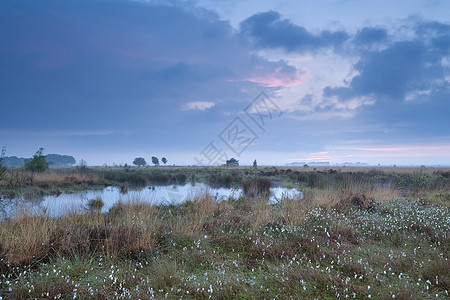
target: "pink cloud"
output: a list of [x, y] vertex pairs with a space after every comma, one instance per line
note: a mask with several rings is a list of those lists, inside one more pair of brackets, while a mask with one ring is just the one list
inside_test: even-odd
[[369, 151], [388, 152], [410, 151], [421, 150], [429, 150], [434, 151], [449, 150], [450, 152], [450, 145], [431, 145], [427, 146], [410, 146], [390, 147], [369, 148], [357, 148], [354, 150], [361, 151]]
[[282, 67], [278, 67], [274, 72], [267, 74], [258, 75], [254, 75], [248, 78], [246, 78], [243, 80], [261, 84], [268, 87], [287, 87], [299, 85], [305, 82], [308, 77], [308, 73], [306, 69], [299, 69], [294, 73], [285, 73]]
[[326, 155], [329, 153], [327, 152], [317, 152], [313, 153], [310, 153], [310, 155]]
[[313, 57], [309, 55], [310, 56], [301, 56], [293, 59], [293, 60], [298, 62], [309, 61], [313, 60]]

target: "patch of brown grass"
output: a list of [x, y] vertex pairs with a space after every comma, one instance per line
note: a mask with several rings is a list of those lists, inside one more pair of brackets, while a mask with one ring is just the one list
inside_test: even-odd
[[23, 213], [10, 221], [4, 222], [0, 228], [0, 242], [1, 246], [0, 257], [5, 259], [13, 266], [27, 265], [47, 260], [53, 255], [71, 253], [85, 253], [94, 252], [108, 254], [119, 254], [123, 256], [132, 255], [142, 252], [152, 251], [156, 246], [156, 238], [155, 233], [160, 222], [156, 208], [144, 205], [118, 205], [112, 215], [100, 214], [71, 214], [62, 218], [52, 218], [41, 216], [33, 216]]
[[281, 202], [281, 209], [279, 217], [281, 219], [281, 223], [292, 226], [297, 226], [301, 224], [304, 220], [307, 213], [305, 206], [306, 206], [304, 200], [294, 199], [286, 199]]
[[440, 259], [431, 261], [426, 265], [424, 267], [421, 272], [425, 280], [429, 280], [432, 284], [445, 290], [449, 290], [450, 286], [450, 261], [445, 259]]
[[306, 209], [312, 209], [318, 207], [329, 209], [345, 209], [352, 205], [355, 205], [363, 209], [367, 209], [371, 208], [374, 202], [385, 201], [389, 201], [400, 197], [400, 192], [390, 185], [381, 186], [377, 184], [360, 181], [350, 181], [352, 182], [347, 182], [337, 187], [329, 187], [325, 189], [306, 189], [303, 201]]
[[0, 242], [2, 245], [2, 249], [1, 256], [14, 265], [29, 264], [43, 259], [49, 254], [49, 246], [50, 234], [55, 221], [49, 218], [28, 215], [23, 210], [17, 218], [8, 222], [3, 222], [0, 228]]
[[41, 185], [39, 186], [51, 184], [58, 185], [69, 185], [86, 183], [87, 184], [104, 184], [105, 181], [102, 175], [98, 174], [94, 174], [70, 173], [61, 173], [49, 171], [50, 172], [38, 173], [34, 174], [33, 181], [35, 185]]

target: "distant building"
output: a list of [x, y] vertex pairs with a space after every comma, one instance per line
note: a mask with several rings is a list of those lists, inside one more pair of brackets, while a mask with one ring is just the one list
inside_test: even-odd
[[234, 159], [236, 158], [232, 158], [228, 160], [227, 160], [225, 165], [223, 166], [232, 167], [238, 167], [239, 165], [239, 160]]

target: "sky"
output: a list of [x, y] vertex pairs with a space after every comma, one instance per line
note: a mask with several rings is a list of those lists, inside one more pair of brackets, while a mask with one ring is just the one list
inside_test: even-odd
[[364, 163], [375, 165], [450, 165], [450, 1], [428, 0], [363, 0], [222, 1], [218, 0], [179, 1], [93, 0], [1, 0], [0, 5], [0, 147], [6, 146], [6, 156], [30, 157], [42, 146], [46, 153], [67, 154], [93, 165], [132, 163], [135, 157], [166, 157], [169, 165], [217, 165], [232, 157], [240, 160], [241, 164], [280, 165], [297, 162]]

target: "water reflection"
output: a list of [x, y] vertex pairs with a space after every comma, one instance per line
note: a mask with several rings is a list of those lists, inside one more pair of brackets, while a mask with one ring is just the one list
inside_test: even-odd
[[[231, 197], [236, 198], [240, 197], [243, 193], [242, 189], [218, 188], [212, 188], [203, 183], [197, 183], [193, 185], [149, 186], [139, 190], [131, 190], [127, 193], [123, 194], [118, 187], [108, 187], [102, 190], [90, 190], [73, 194], [67, 194], [63, 193], [58, 196], [48, 196], [27, 200], [23, 198], [7, 199], [0, 199], [0, 215], [1, 219], [13, 218], [22, 210], [35, 214], [45, 214], [52, 217], [57, 217], [68, 213], [83, 212], [89, 211], [88, 204], [89, 200], [100, 198], [103, 202], [102, 212], [107, 212], [115, 204], [120, 201], [125, 202], [145, 202], [155, 205], [167, 205], [171, 204], [176, 205], [202, 196], [206, 194], [210, 195], [215, 201], [227, 200]], [[303, 198], [302, 193], [296, 189], [288, 189], [280, 187], [270, 189], [271, 193], [269, 199], [269, 203], [276, 203], [287, 197], [292, 198]]]

